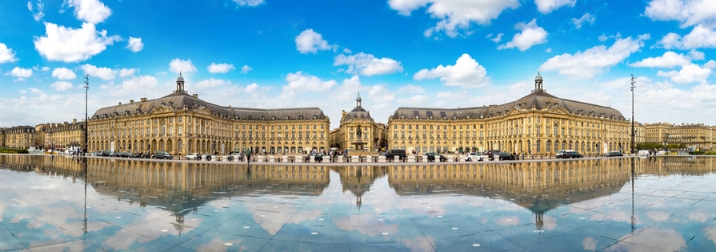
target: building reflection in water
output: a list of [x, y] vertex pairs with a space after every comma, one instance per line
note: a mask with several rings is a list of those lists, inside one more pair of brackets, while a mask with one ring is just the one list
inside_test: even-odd
[[[329, 185], [331, 169], [339, 174], [343, 192], [350, 191], [355, 197], [355, 204], [360, 208], [363, 195], [370, 190], [375, 181], [386, 176], [389, 185], [399, 196], [453, 194], [477, 196], [510, 201], [534, 213], [537, 230], [543, 229], [543, 214], [557, 207], [609, 195], [619, 191], [627, 184], [633, 185], [635, 176], [702, 175], [713, 173], [713, 158], [666, 157], [634, 159], [633, 167], [630, 159], [584, 159], [580, 160], [512, 163], [433, 164], [423, 165], [389, 166], [342, 166], [338, 167], [301, 165], [256, 165], [183, 162], [158, 162], [143, 160], [94, 158], [85, 159], [60, 156], [0, 155], [0, 168], [23, 172], [31, 172], [80, 180], [99, 193], [144, 206], [153, 205], [172, 212], [179, 224], [183, 223], [184, 216], [212, 200], [227, 197], [254, 196], [258, 194], [320, 196]], [[176, 225], [180, 234], [182, 225]]]

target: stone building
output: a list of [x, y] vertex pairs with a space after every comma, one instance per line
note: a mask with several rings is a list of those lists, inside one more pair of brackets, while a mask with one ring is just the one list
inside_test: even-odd
[[646, 124], [643, 126], [646, 133], [645, 142], [649, 143], [672, 144], [682, 145], [690, 149], [697, 150], [712, 150], [716, 144], [716, 139], [714, 135], [716, 129], [715, 127], [702, 124], [684, 124], [678, 125], [661, 122], [663, 123]]
[[6, 132], [5, 134], [6, 128], [0, 128], [0, 148], [6, 148]]
[[385, 125], [376, 123], [368, 111], [362, 107], [362, 98], [358, 95], [355, 108], [348, 113], [343, 109], [339, 128], [330, 132], [331, 146], [340, 149], [366, 151], [366, 152], [377, 151], [386, 144], [385, 139]]
[[258, 153], [281, 153], [286, 154], [307, 152], [313, 149], [320, 150], [329, 147], [328, 137], [330, 121], [319, 108], [295, 108], [275, 109], [235, 108], [231, 106], [221, 106], [199, 99], [197, 94], [189, 95], [184, 89], [184, 78], [180, 75], [176, 80], [177, 88], [173, 93], [157, 99], [142, 98], [138, 103], [132, 100], [128, 103], [102, 108], [95, 112], [89, 120], [89, 151], [104, 150], [139, 152], [152, 152], [161, 150], [176, 154], [199, 153], [225, 153], [248, 150]]
[[70, 123], [66, 122], [60, 123], [52, 123], [40, 124], [36, 126], [36, 131], [38, 135], [39, 143], [42, 143], [41, 149], [68, 149], [72, 148], [77, 149], [81, 149], [85, 142], [84, 130], [85, 126], [85, 122], [79, 122], [75, 119]]
[[36, 132], [35, 128], [31, 126], [17, 126], [13, 127], [4, 129], [4, 144], [6, 148], [25, 149], [32, 147], [38, 148], [39, 142], [37, 141], [35, 132]]
[[503, 104], [478, 107], [458, 108], [421, 108], [399, 107], [388, 120], [388, 148], [420, 152], [459, 152], [497, 150], [534, 155], [554, 155], [559, 149], [572, 149], [584, 154], [602, 154], [609, 151], [630, 152], [630, 123], [618, 110], [608, 107], [556, 97], [543, 90], [543, 77], [538, 74], [535, 79], [535, 88], [527, 95], [517, 100]]

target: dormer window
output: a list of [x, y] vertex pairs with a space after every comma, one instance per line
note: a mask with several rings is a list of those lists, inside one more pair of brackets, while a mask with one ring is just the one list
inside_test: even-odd
[[272, 116], [271, 119], [273, 121], [276, 119], [275, 116]]
[[285, 116], [285, 120], [289, 120], [291, 118], [289, 116]]

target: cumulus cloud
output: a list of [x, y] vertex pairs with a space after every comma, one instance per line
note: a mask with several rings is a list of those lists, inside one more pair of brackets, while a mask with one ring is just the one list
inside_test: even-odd
[[254, 7], [262, 4], [266, 1], [262, 0], [233, 0], [233, 2], [237, 4], [238, 7], [243, 7], [245, 6], [250, 7]]
[[251, 83], [253, 84], [248, 85], [245, 87], [245, 91], [250, 93], [258, 90], [259, 86], [259, 85], [255, 83]]
[[654, 20], [660, 20], [667, 21], [674, 20], [680, 22], [682, 28], [702, 24], [716, 24], [716, 8], [714, 8], [712, 0], [652, 0], [645, 9], [645, 15]]
[[212, 62], [212, 64], [207, 67], [207, 70], [211, 73], [213, 74], [218, 73], [226, 73], [232, 70], [236, 68], [233, 65], [233, 64], [222, 63], [218, 64]]
[[137, 70], [138, 69], [132, 68], [121, 68], [123, 69], [119, 69], [119, 76], [121, 77], [125, 77], [134, 75]]
[[580, 29], [585, 22], [590, 24], [594, 24], [595, 20], [595, 18], [594, 16], [589, 14], [590, 13], [585, 13], [583, 16], [578, 19], [574, 18], [572, 18], [572, 22], [575, 26], [576, 29]]
[[192, 64], [191, 60], [183, 60], [176, 58], [169, 63], [170, 68], [169, 71], [177, 74], [182, 73], [195, 73], [197, 72], [197, 68]]
[[473, 21], [481, 25], [488, 25], [492, 19], [497, 18], [506, 8], [515, 9], [520, 6], [520, 2], [516, 0], [467, 1], [459, 0], [389, 0], [388, 3], [392, 9], [398, 11], [399, 14], [408, 16], [413, 11], [427, 6], [426, 12], [430, 14], [433, 19], [440, 19], [435, 26], [430, 28], [424, 32], [425, 36], [430, 37], [436, 32], [445, 32], [448, 36], [453, 37], [457, 36], [460, 30], [467, 30]]
[[690, 33], [682, 37], [675, 33], [669, 33], [662, 38], [658, 43], [667, 49], [675, 48], [684, 49], [711, 48], [716, 48], [716, 32], [713, 28], [707, 27], [703, 25], [696, 25]]
[[371, 54], [360, 53], [349, 56], [342, 54], [335, 57], [334, 66], [348, 65], [347, 73], [354, 74], [358, 74], [366, 76], [389, 74], [403, 71], [403, 67], [401, 66], [401, 62], [388, 58], [377, 58]]
[[65, 81], [59, 81], [51, 84], [51, 87], [58, 91], [62, 91], [67, 90], [72, 88], [74, 86], [70, 83]]
[[136, 76], [131, 78], [123, 80], [121, 84], [117, 85], [113, 83], [102, 85], [99, 87], [105, 90], [109, 90], [112, 92], [106, 92], [108, 96], [117, 97], [121, 97], [132, 96], [137, 94], [137, 90], [153, 90], [157, 86], [158, 82], [153, 76]]
[[77, 62], [86, 60], [93, 56], [98, 54], [105, 50], [107, 46], [121, 39], [119, 36], [107, 36], [106, 30], [96, 31], [94, 24], [90, 23], [83, 23], [82, 28], [76, 29], [69, 28], [51, 23], [45, 22], [46, 33], [45, 36], [34, 38], [34, 44], [37, 51], [44, 57], [49, 60], [68, 62]]
[[493, 34], [488, 34], [486, 37], [492, 41], [496, 43], [498, 43], [502, 40], [502, 36], [505, 35], [502, 33], [500, 33], [498, 34], [493, 37]]
[[524, 51], [532, 47], [533, 45], [546, 43], [548, 34], [543, 28], [539, 27], [536, 23], [536, 18], [526, 24], [521, 22], [516, 24], [515, 28], [522, 31], [514, 35], [513, 39], [505, 44], [498, 47], [498, 50], [513, 48], [517, 47], [520, 51]]
[[85, 64], [81, 66], [81, 68], [84, 72], [90, 76], [99, 78], [107, 81], [108, 80], [112, 80], [116, 78], [117, 72], [117, 71], [110, 68], [104, 67], [97, 67], [93, 65], [87, 64]]
[[404, 86], [399, 89], [398, 89], [397, 93], [414, 93], [418, 94], [425, 93], [425, 89], [419, 86], [409, 84]]
[[142, 50], [144, 46], [141, 38], [135, 38], [130, 36], [129, 39], [128, 43], [126, 47], [127, 48], [133, 52], [138, 52]]
[[448, 65], [446, 66], [440, 65], [432, 69], [423, 69], [416, 73], [413, 77], [416, 80], [430, 79], [439, 78], [442, 83], [447, 86], [457, 86], [465, 88], [475, 88], [489, 86], [491, 83], [490, 77], [487, 76], [487, 70], [467, 54], [462, 54], [457, 60], [455, 65]]
[[681, 70], [677, 71], [674, 70], [670, 71], [661, 71], [657, 72], [658, 77], [659, 76], [669, 77], [672, 82], [679, 84], [684, 84], [696, 82], [705, 83], [707, 78], [712, 74], [712, 69], [707, 68], [705, 67], [703, 68], [696, 64], [690, 63], [682, 66]]
[[15, 52], [11, 49], [6, 46], [5, 44], [1, 43], [0, 44], [0, 64], [4, 63], [13, 62], [14, 62], [18, 60], [15, 56]]
[[308, 92], [319, 92], [329, 90], [337, 84], [334, 80], [324, 81], [317, 77], [299, 71], [295, 73], [289, 73], [286, 78], [287, 85], [283, 86], [282, 91], [281, 98], [289, 98], [301, 93]]
[[241, 72], [244, 74], [248, 74], [247, 73], [253, 70], [250, 66], [246, 65], [245, 65], [241, 68]]
[[41, 0], [37, 0], [34, 6], [32, 1], [28, 1], [27, 5], [28, 9], [32, 14], [35, 21], [40, 21], [44, 16], [44, 4]]
[[638, 67], [651, 67], [672, 68], [678, 66], [685, 65], [691, 63], [691, 60], [687, 56], [670, 51], [667, 51], [664, 55], [657, 57], [649, 57], [635, 63], [629, 64], [629, 66]]
[[299, 34], [295, 39], [296, 47], [299, 52], [303, 54], [312, 53], [316, 53], [320, 50], [329, 50], [335, 47], [330, 45], [329, 45], [327, 41], [323, 39], [321, 34], [317, 33], [311, 29], [306, 29]]
[[22, 68], [18, 67], [15, 67], [8, 73], [5, 75], [11, 75], [15, 77], [19, 80], [24, 80], [29, 77], [32, 76], [33, 72], [33, 70], [31, 69]]
[[63, 68], [55, 68], [52, 72], [52, 77], [54, 77], [60, 80], [69, 80], [74, 79], [76, 78], [76, 74], [71, 70], [67, 68], [61, 67]]
[[540, 13], [546, 14], [551, 12], [559, 8], [564, 6], [568, 6], [572, 7], [576, 4], [576, 0], [535, 0], [535, 4], [536, 4], [538, 9]]
[[77, 18], [78, 19], [85, 22], [95, 24], [102, 22], [108, 18], [111, 14], [111, 11], [108, 7], [98, 0], [65, 0], [65, 4], [75, 9], [74, 13]]
[[199, 89], [209, 89], [218, 88], [218, 87], [227, 85], [232, 84], [229, 82], [224, 80], [211, 78], [210, 79], [197, 82], [196, 84], [196, 88]]
[[585, 78], [590, 78], [621, 62], [633, 53], [639, 50], [643, 45], [643, 40], [648, 39], [648, 35], [641, 35], [638, 39], [633, 39], [630, 37], [616, 40], [612, 46], [608, 47], [601, 45], [593, 47], [582, 52], [581, 51], [574, 54], [564, 54], [552, 57], [540, 66], [540, 70], [547, 71], [558, 70], [559, 74]]

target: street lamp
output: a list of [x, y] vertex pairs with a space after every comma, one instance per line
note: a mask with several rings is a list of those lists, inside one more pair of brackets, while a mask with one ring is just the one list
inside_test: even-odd
[[634, 121], [634, 96], [635, 82], [635, 78], [633, 74], [631, 76], [631, 83], [632, 103], [632, 113], [631, 120], [632, 118], [631, 125], [631, 136], [630, 151], [633, 155], [634, 153], [634, 140], [635, 136]]
[[88, 73], [85, 77], [85, 84], [86, 94], [85, 119], [84, 140], [84, 144], [83, 155], [86, 155], [88, 148], [88, 115], [87, 111], [88, 97], [89, 81], [88, 83]]

